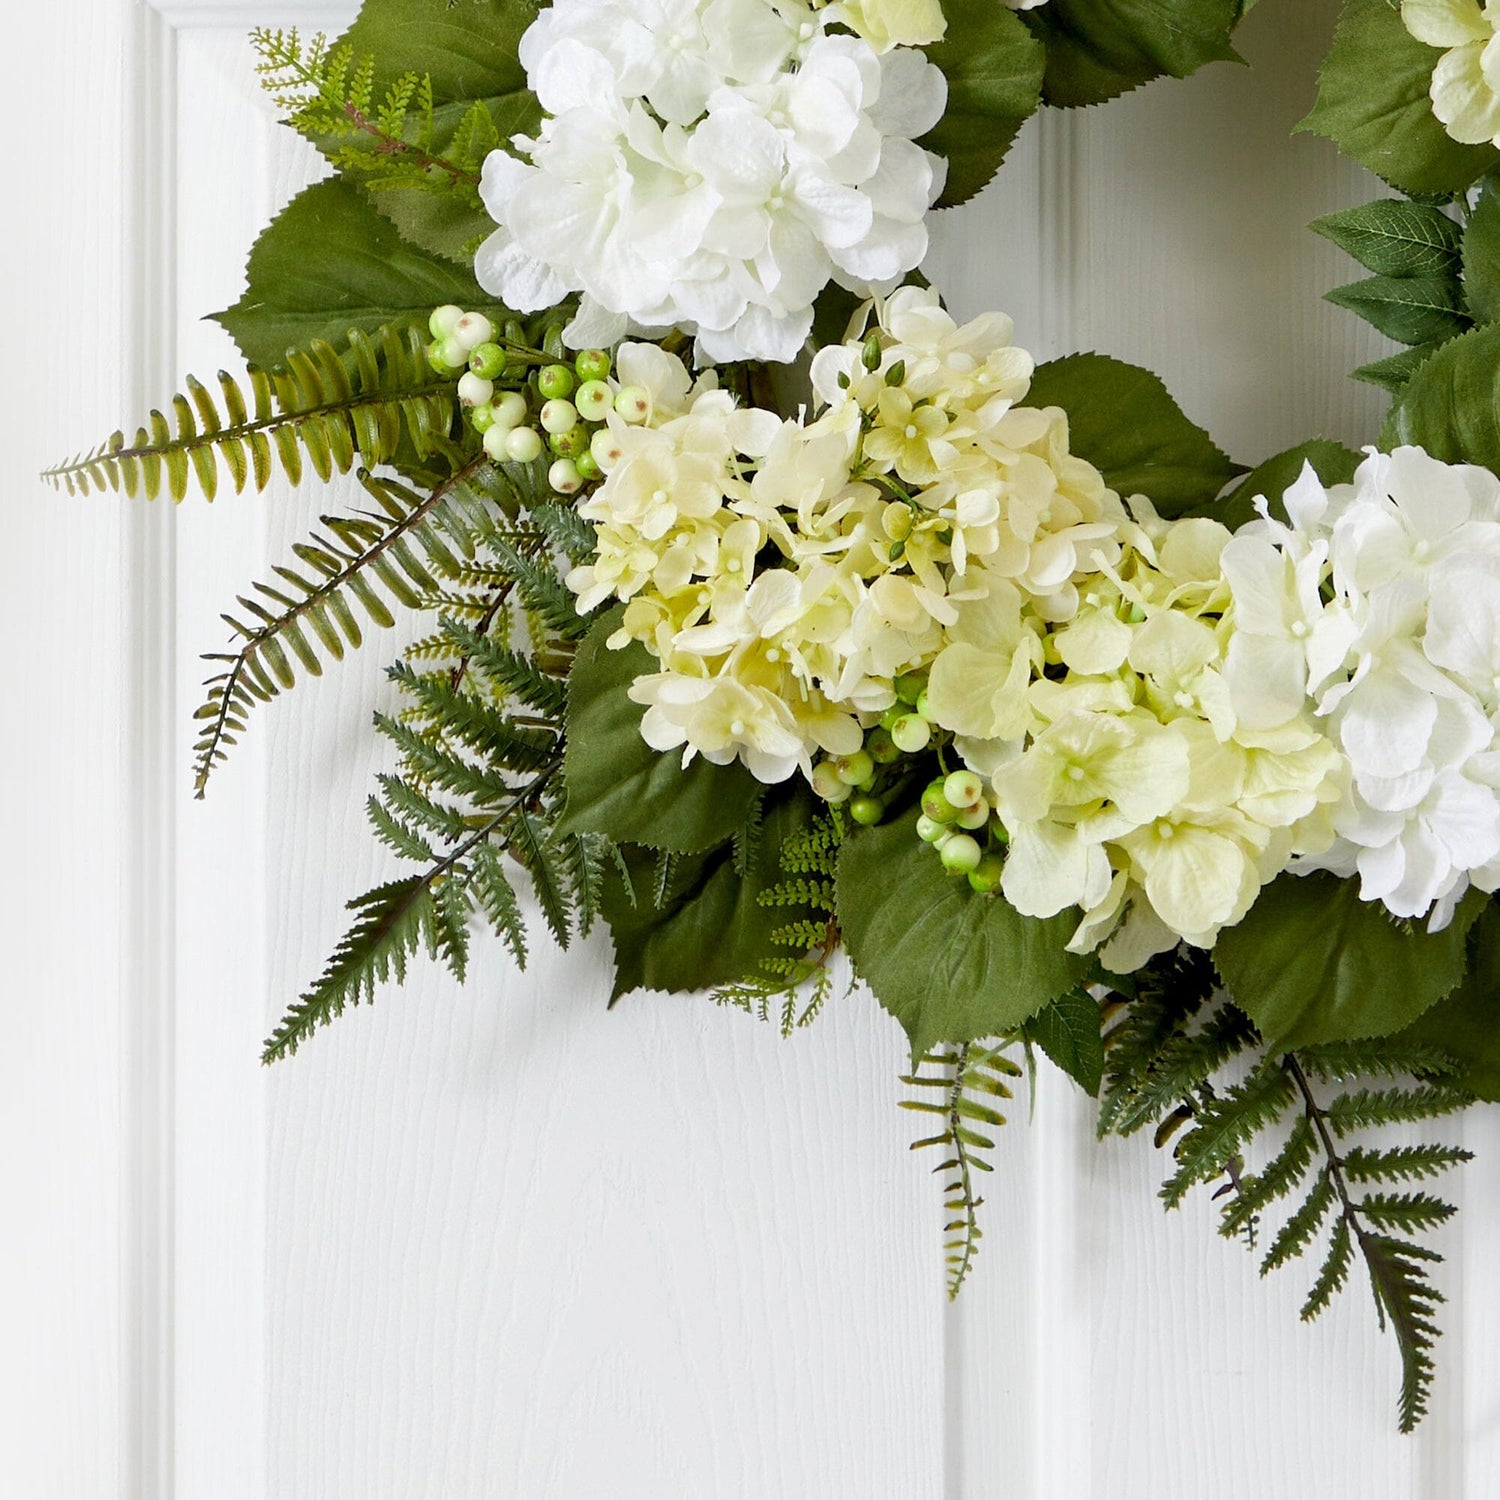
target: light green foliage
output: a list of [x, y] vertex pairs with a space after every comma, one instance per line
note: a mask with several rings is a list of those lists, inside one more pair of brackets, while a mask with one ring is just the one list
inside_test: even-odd
[[434, 375], [426, 360], [425, 341], [413, 331], [385, 327], [368, 336], [356, 329], [349, 332], [344, 354], [321, 339], [289, 354], [282, 370], [270, 373], [252, 366], [241, 381], [221, 372], [219, 400], [194, 379], [171, 403], [171, 418], [157, 411], [131, 441], [118, 431], [101, 447], [44, 473], [44, 479], [73, 493], [106, 488], [154, 499], [165, 489], [177, 501], [184, 499], [192, 479], [211, 501], [218, 491], [221, 464], [235, 490], [263, 491], [279, 468], [293, 484], [300, 482], [306, 462], [323, 482], [362, 463], [371, 466], [393, 460], [406, 444], [413, 456], [451, 458], [458, 406], [454, 383]]
[[247, 291], [237, 304], [215, 316], [251, 363], [274, 369], [286, 360], [288, 350], [322, 339], [341, 345], [351, 328], [373, 333], [386, 325], [424, 335], [433, 307], [450, 303], [472, 310], [496, 309], [466, 267], [462, 269], [405, 242], [360, 188], [336, 176], [302, 191], [257, 239], [247, 266]]
[[993, 178], [1023, 122], [1038, 110], [1045, 55], [1042, 47], [1015, 13], [989, 0], [944, 0], [948, 29], [945, 39], [926, 48], [930, 60], [943, 70], [949, 85], [948, 104], [943, 119], [920, 143], [948, 161], [948, 177], [938, 206], [951, 207], [968, 201]]
[[900, 1101], [901, 1107], [939, 1118], [938, 1132], [912, 1143], [912, 1151], [937, 1147], [945, 1154], [933, 1173], [944, 1174], [945, 1250], [950, 1298], [956, 1298], [973, 1264], [982, 1234], [977, 1212], [984, 1202], [975, 1189], [975, 1173], [994, 1170], [983, 1154], [993, 1149], [996, 1142], [984, 1131], [1007, 1123], [999, 1105], [1013, 1097], [1011, 1084], [1023, 1071], [1006, 1053], [1010, 1040], [991, 1045], [967, 1044], [941, 1046], [922, 1054], [902, 1082], [925, 1096]]
[[1388, 449], [1401, 444], [1416, 444], [1442, 461], [1478, 463], [1500, 472], [1500, 324], [1485, 324], [1445, 344], [1414, 372], [1393, 406], [1381, 436], [1381, 446]]
[[1338, 443], [1321, 438], [1308, 441], [1265, 460], [1212, 504], [1201, 508], [1201, 512], [1234, 530], [1256, 518], [1254, 500], [1265, 497], [1273, 515], [1285, 522], [1287, 517], [1282, 498], [1309, 462], [1325, 486], [1350, 481], [1360, 461], [1360, 455]]
[[1146, 370], [1100, 354], [1072, 355], [1037, 367], [1027, 404], [1062, 407], [1069, 416], [1070, 449], [1102, 470], [1107, 483], [1123, 496], [1146, 494], [1161, 515], [1171, 518], [1214, 500], [1229, 481], [1245, 470], [1233, 462], [1182, 411], [1158, 377]]
[[1317, 104], [1298, 128], [1312, 130], [1333, 140], [1343, 152], [1402, 191], [1416, 195], [1455, 195], [1500, 163], [1500, 154], [1491, 146], [1465, 146], [1451, 139], [1433, 114], [1429, 93], [1433, 70], [1441, 53], [1411, 36], [1391, 0], [1346, 0], [1329, 54], [1321, 70]]
[[[1246, 1015], [1214, 997], [1213, 972], [1200, 957], [1183, 950], [1149, 969], [1132, 999], [1115, 1002], [1120, 1017], [1106, 1036], [1108, 1071], [1099, 1132], [1126, 1134], [1154, 1123], [1159, 1147], [1173, 1140], [1174, 1170], [1161, 1190], [1165, 1204], [1176, 1207], [1195, 1186], [1217, 1183], [1221, 1232], [1261, 1248], [1262, 1275], [1315, 1251], [1322, 1257], [1301, 1314], [1314, 1319], [1346, 1283], [1357, 1253], [1366, 1268], [1380, 1320], [1395, 1332], [1401, 1359], [1400, 1426], [1410, 1432], [1425, 1412], [1433, 1371], [1434, 1311], [1443, 1298], [1427, 1277], [1440, 1255], [1408, 1237], [1436, 1227], [1452, 1215], [1453, 1207], [1429, 1192], [1409, 1187], [1469, 1159], [1469, 1152], [1447, 1145], [1344, 1145], [1357, 1132], [1435, 1119], [1470, 1103], [1455, 1059], [1433, 1046], [1402, 1041], [1343, 1042], [1288, 1051], [1266, 1048]], [[1263, 1220], [1275, 1210], [1284, 1216], [1265, 1242]], [[1372, 1088], [1367, 1079], [1392, 1081]]]
[[[781, 841], [778, 859], [783, 878], [757, 894], [760, 906], [781, 911], [785, 920], [768, 934], [769, 955], [760, 959], [759, 972], [720, 987], [713, 995], [716, 1002], [742, 1009], [764, 1022], [775, 1019], [784, 1038], [818, 1018], [833, 990], [832, 960], [839, 945], [835, 882], [838, 852], [846, 826], [837, 808], [832, 808], [803, 827], [797, 827]], [[766, 832], [760, 817], [738, 837], [736, 850], [742, 868], [747, 871]]]
[[638, 642], [618, 651], [609, 649], [607, 639], [619, 627], [618, 609], [594, 623], [570, 681], [568, 752], [564, 772], [568, 793], [566, 827], [678, 852], [702, 852], [725, 842], [744, 822], [763, 788], [740, 763], [720, 767], [698, 757], [684, 769], [680, 753], [657, 754], [640, 737], [642, 709], [625, 695], [632, 680], [655, 669], [653, 661]]
[[1024, 12], [1025, 21], [1047, 46], [1044, 100], [1053, 105], [1087, 105], [1103, 102], [1162, 75], [1185, 77], [1208, 62], [1236, 58], [1229, 36], [1247, 7], [1238, 0], [1050, 0], [1046, 5]]
[[1494, 178], [1486, 181], [1464, 228], [1462, 240], [1462, 270], [1469, 309], [1476, 320], [1486, 324], [1500, 321], [1500, 188]]
[[1466, 937], [1481, 904], [1477, 895], [1464, 900], [1450, 925], [1440, 933], [1429, 934], [1422, 925], [1396, 921], [1376, 903], [1360, 900], [1357, 882], [1322, 874], [1307, 876], [1283, 875], [1265, 889], [1243, 922], [1223, 931], [1212, 958], [1232, 996], [1274, 1046], [1298, 1047], [1345, 1038], [1384, 1036], [1403, 1029], [1460, 983], [1466, 968]]
[[398, 857], [423, 864], [421, 873], [382, 885], [351, 903], [357, 919], [317, 981], [305, 992], [265, 1045], [267, 1062], [288, 1054], [347, 1006], [368, 999], [382, 980], [403, 977], [410, 956], [423, 946], [462, 979], [466, 960], [468, 923], [477, 918], [496, 930], [523, 967], [528, 950], [525, 928], [510, 869], [525, 872], [539, 914], [560, 946], [589, 929], [603, 907], [605, 881], [616, 860], [610, 841], [593, 834], [559, 832], [565, 681], [584, 628], [578, 619], [561, 615], [550, 590], [538, 582], [542, 558], [549, 574], [555, 533], [524, 471], [503, 473], [485, 465], [467, 477], [468, 495], [446, 522], [455, 539], [441, 573], [451, 592], [418, 604], [442, 609], [436, 632], [415, 643], [390, 673], [405, 705], [399, 715], [376, 715], [376, 726], [400, 753], [397, 771], [383, 776], [368, 809], [375, 833]]
[[533, 134], [541, 115], [515, 54], [520, 36], [536, 12], [525, 0], [366, 0], [352, 28], [330, 48], [321, 37], [305, 44], [294, 33], [256, 32], [264, 79], [296, 129], [310, 139], [349, 179], [374, 191], [377, 205], [411, 245], [454, 262], [467, 262], [474, 244], [494, 229], [477, 193], [484, 156], [516, 133]]
[[949, 875], [915, 834], [916, 810], [897, 821], [852, 833], [844, 843], [838, 873], [839, 917], [855, 970], [908, 1033], [914, 1056], [926, 1053], [942, 1042], [960, 1043], [1010, 1032], [1080, 983], [1088, 961], [1064, 950], [1077, 918], [1071, 911], [1046, 921], [1022, 916], [1000, 896], [976, 897], [965, 881]]

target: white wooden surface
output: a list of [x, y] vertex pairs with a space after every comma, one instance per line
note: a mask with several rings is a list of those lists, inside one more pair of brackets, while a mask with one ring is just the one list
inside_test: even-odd
[[[791, 1043], [702, 1002], [635, 998], [607, 1016], [604, 950], [539, 955], [525, 977], [488, 951], [467, 991], [432, 976], [351, 1016], [269, 1075], [255, 1063], [259, 1038], [339, 935], [342, 902], [383, 868], [359, 824], [376, 756], [367, 728], [397, 636], [266, 711], [205, 805], [185, 797], [196, 652], [221, 643], [220, 610], [329, 504], [314, 491], [183, 506], [173, 517], [111, 500], [58, 501], [29, 479], [39, 465], [234, 356], [201, 313], [234, 300], [250, 238], [315, 168], [257, 95], [241, 33], [254, 20], [336, 25], [318, 5], [77, 0], [22, 27], [21, 118], [47, 117], [46, 153], [17, 153], [0, 285], [17, 355], [4, 362], [8, 441], [0, 450], [13, 528], [4, 628], [9, 826], [19, 831], [0, 909], [9, 965], [0, 1100], [8, 1199], [0, 1245], [0, 1465], [5, 1493], [70, 1500], [813, 1500], [1481, 1500], [1500, 1466], [1500, 1385], [1485, 1354], [1500, 1330], [1492, 1263], [1500, 1130], [1476, 1116], [1462, 1227], [1450, 1237], [1448, 1335], [1434, 1417], [1414, 1442], [1391, 1435], [1395, 1363], [1360, 1291], [1311, 1331], [1296, 1322], [1301, 1283], [1259, 1285], [1251, 1259], [1214, 1235], [1206, 1202], [1163, 1217], [1149, 1142], [1094, 1146], [1085, 1105], [1054, 1085], [1006, 1137], [976, 1281], [956, 1310], [942, 1305], [935, 1193], [895, 1104], [900, 1036], [862, 995]], [[1332, 22], [1332, 0], [1262, 0], [1243, 34], [1253, 71], [1222, 66], [1093, 112], [1031, 125], [999, 185], [940, 225], [930, 268], [962, 313], [1003, 305], [1040, 355], [1092, 347], [1150, 364], [1235, 455], [1252, 462], [1315, 428], [1356, 443], [1372, 432], [1376, 402], [1342, 373], [1380, 350], [1316, 294], [1354, 271], [1302, 224], [1375, 188], [1318, 141], [1288, 138]], [[91, 913], [87, 942], [63, 935], [79, 912]]]

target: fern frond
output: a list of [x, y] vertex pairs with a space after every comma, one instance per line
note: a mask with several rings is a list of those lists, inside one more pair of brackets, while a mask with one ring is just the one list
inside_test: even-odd
[[250, 33], [263, 86], [286, 115], [286, 123], [321, 149], [335, 167], [355, 175], [369, 188], [399, 187], [453, 193], [478, 208], [480, 173], [485, 157], [501, 144], [500, 132], [487, 104], [472, 102], [440, 131], [430, 78], [409, 71], [397, 76], [377, 98], [375, 57], [357, 54], [349, 44], [331, 46], [321, 33], [304, 42], [297, 32], [259, 28]]
[[941, 1117], [940, 1132], [913, 1142], [912, 1150], [940, 1147], [945, 1155], [933, 1172], [945, 1175], [945, 1254], [950, 1299], [956, 1298], [971, 1268], [983, 1235], [977, 1214], [984, 1200], [975, 1191], [974, 1172], [994, 1170], [982, 1153], [993, 1149], [995, 1141], [980, 1128], [1003, 1127], [1006, 1118], [992, 1101], [1012, 1099], [1011, 1082], [1024, 1072], [1006, 1053], [1009, 1040], [994, 1045], [968, 1044], [940, 1048], [923, 1056], [912, 1074], [900, 1080], [909, 1087], [932, 1092], [938, 1097], [899, 1100], [902, 1108]]
[[74, 495], [107, 488], [155, 500], [165, 488], [175, 501], [184, 500], [192, 477], [209, 500], [216, 497], [223, 467], [236, 491], [264, 491], [279, 467], [293, 485], [300, 482], [307, 462], [323, 481], [352, 469], [357, 460], [370, 467], [391, 461], [406, 438], [420, 457], [454, 455], [450, 439], [458, 416], [456, 384], [433, 373], [419, 330], [383, 328], [374, 337], [351, 329], [347, 362], [325, 341], [288, 354], [288, 368], [273, 373], [250, 366], [242, 382], [221, 371], [219, 403], [195, 380], [171, 404], [171, 419], [158, 410], [130, 441], [119, 431], [99, 447], [42, 473], [43, 480]]
[[278, 585], [259, 583], [253, 586], [260, 597], [240, 596], [239, 608], [254, 624], [227, 613], [223, 618], [243, 643], [236, 653], [209, 653], [204, 659], [224, 666], [204, 684], [208, 693], [193, 717], [205, 726], [195, 745], [195, 794], [202, 799], [212, 773], [244, 733], [252, 709], [296, 685], [295, 661], [310, 675], [322, 675], [325, 656], [337, 661], [364, 642], [361, 614], [378, 628], [395, 624], [391, 606], [421, 608], [421, 589], [432, 585], [431, 569], [445, 570], [458, 564], [437, 522], [484, 459], [480, 457], [426, 497], [399, 485], [361, 473], [361, 482], [381, 503], [384, 514], [322, 518], [325, 530], [293, 549], [303, 571], [277, 566]]

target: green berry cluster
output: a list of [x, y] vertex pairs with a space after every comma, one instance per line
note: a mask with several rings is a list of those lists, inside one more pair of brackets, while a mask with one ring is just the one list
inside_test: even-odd
[[[864, 743], [855, 754], [821, 761], [812, 769], [813, 792], [831, 804], [847, 803], [849, 816], [857, 823], [871, 825], [881, 822], [889, 806], [910, 791], [912, 767], [909, 760], [935, 751], [939, 767], [951, 737], [933, 722], [928, 704], [926, 674], [910, 673], [895, 680], [896, 701], [865, 734]], [[971, 887], [982, 895], [995, 892], [1001, 880], [1006, 832], [994, 814], [983, 780], [973, 771], [962, 769], [940, 774], [922, 792], [917, 834], [937, 849], [944, 867], [956, 876], [966, 876]]]
[[648, 392], [610, 380], [612, 361], [607, 350], [583, 350], [569, 365], [529, 345], [520, 323], [511, 323], [500, 333], [486, 316], [448, 304], [435, 310], [428, 323], [433, 339], [427, 354], [434, 371], [457, 378], [459, 399], [489, 458], [496, 462], [532, 463], [551, 453], [547, 483], [558, 494], [572, 496], [600, 477], [617, 452], [614, 435], [605, 424], [612, 412], [627, 423], [644, 422], [651, 412]]

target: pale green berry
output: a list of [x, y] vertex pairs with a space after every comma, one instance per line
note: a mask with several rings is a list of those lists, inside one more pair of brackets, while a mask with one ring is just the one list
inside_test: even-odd
[[559, 494], [568, 495], [574, 494], [582, 488], [584, 481], [575, 463], [569, 458], [559, 458], [550, 467], [548, 473], [548, 482], [552, 489]]
[[458, 382], [458, 394], [460, 403], [466, 407], [476, 407], [490, 405], [494, 392], [493, 382], [482, 378], [472, 372], [466, 372]]
[[447, 362], [444, 356], [444, 342], [436, 339], [427, 346], [426, 354], [429, 365], [434, 372], [441, 376], [454, 376], [458, 375], [458, 369]]
[[623, 449], [612, 431], [606, 428], [595, 432], [591, 438], [590, 451], [593, 457], [603, 470], [607, 470], [623, 456]]
[[866, 795], [853, 796], [849, 806], [849, 814], [856, 823], [867, 826], [878, 824], [884, 813], [884, 804], [877, 798]]
[[980, 803], [984, 796], [984, 786], [981, 778], [972, 771], [964, 769], [956, 771], [948, 775], [943, 784], [944, 793], [949, 801], [957, 808], [968, 808]]
[[973, 806], [960, 809], [955, 820], [959, 827], [971, 831], [984, 828], [990, 820], [991, 810], [987, 802], [981, 801]]
[[614, 394], [603, 380], [590, 380], [580, 386], [574, 398], [575, 405], [583, 418], [591, 422], [601, 422], [613, 408]]
[[1004, 865], [1003, 858], [992, 853], [984, 856], [977, 867], [968, 873], [968, 880], [971, 887], [977, 893], [987, 895], [993, 893], [999, 886], [1003, 877]]
[[927, 746], [931, 738], [931, 726], [927, 720], [915, 714], [907, 714], [898, 718], [889, 730], [896, 746], [905, 753], [911, 754], [919, 752]]
[[489, 319], [481, 314], [469, 313], [462, 316], [452, 331], [452, 335], [463, 347], [466, 357], [480, 346], [493, 341], [494, 329]]
[[541, 456], [544, 446], [541, 436], [533, 427], [517, 427], [506, 434], [505, 447], [506, 455], [509, 460], [520, 463], [529, 463]]
[[580, 474], [586, 482], [592, 482], [602, 477], [602, 472], [591, 452], [585, 451], [575, 456], [574, 460]]
[[840, 777], [850, 786], [859, 786], [869, 781], [874, 772], [874, 759], [866, 750], [862, 749], [850, 755], [838, 758], [834, 763]]
[[959, 833], [944, 841], [939, 854], [943, 864], [950, 873], [967, 874], [976, 870], [982, 861], [983, 853], [978, 842], [966, 833]]
[[944, 795], [943, 782], [939, 779], [929, 784], [922, 793], [921, 806], [924, 815], [941, 824], [951, 824], [957, 819], [958, 811]]
[[651, 402], [649, 394], [644, 388], [634, 385], [622, 386], [615, 396], [614, 407], [617, 414], [627, 423], [636, 424], [644, 423], [651, 415]]
[[517, 428], [525, 421], [528, 414], [528, 405], [524, 396], [516, 391], [504, 391], [493, 398], [492, 405], [494, 416], [494, 425], [507, 429]]
[[588, 443], [587, 430], [580, 425], [576, 425], [565, 433], [548, 435], [548, 445], [552, 452], [558, 456], [576, 460], [587, 453]]
[[883, 712], [878, 725], [887, 732], [893, 729], [895, 723], [909, 712], [909, 706], [898, 700]]
[[897, 677], [893, 685], [898, 699], [908, 705], [915, 705], [927, 684], [927, 677], [925, 673], [908, 673]]
[[553, 364], [542, 368], [538, 375], [538, 388], [545, 399], [560, 399], [570, 396], [576, 385], [573, 371], [567, 365]]
[[919, 695], [916, 701], [915, 710], [921, 717], [930, 723], [935, 721], [935, 716], [931, 709], [927, 691], [924, 689]]
[[483, 433], [483, 445], [485, 453], [495, 463], [510, 461], [511, 456], [508, 450], [508, 442], [513, 431], [493, 423]]
[[469, 421], [477, 433], [484, 434], [494, 425], [495, 415], [493, 406], [488, 404], [475, 406], [469, 413]]
[[440, 341], [452, 336], [455, 332], [459, 323], [465, 315], [464, 309], [452, 304], [437, 307], [432, 313], [429, 320], [429, 331], [435, 339]]
[[585, 382], [604, 381], [610, 373], [612, 365], [610, 353], [601, 349], [584, 350], [576, 357], [575, 367], [580, 379]]
[[467, 365], [468, 351], [455, 335], [451, 335], [441, 341], [439, 348], [439, 357], [447, 368], [455, 373], [465, 369]]
[[554, 398], [546, 401], [542, 407], [539, 416], [540, 426], [550, 434], [560, 434], [569, 432], [578, 424], [579, 412], [572, 402], [563, 398]]
[[900, 751], [885, 728], [877, 726], [866, 733], [865, 748], [877, 765], [889, 765], [900, 757]]
[[469, 355], [469, 370], [484, 379], [494, 380], [503, 373], [507, 362], [505, 351], [497, 344], [492, 342], [480, 343]]
[[813, 770], [811, 781], [814, 792], [825, 801], [831, 803], [840, 803], [851, 797], [852, 789], [839, 775], [836, 768], [832, 762], [825, 761], [819, 763]]
[[926, 842], [935, 844], [941, 839], [947, 836], [951, 831], [942, 824], [922, 814], [918, 818], [916, 824], [916, 831], [919, 838]]

